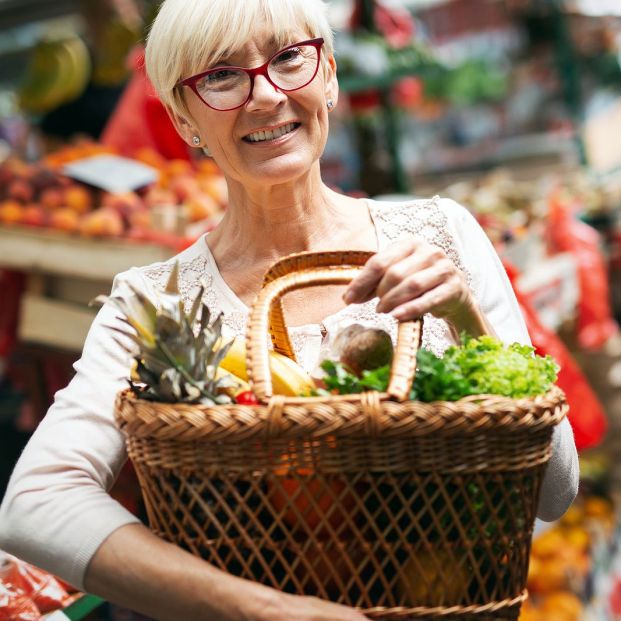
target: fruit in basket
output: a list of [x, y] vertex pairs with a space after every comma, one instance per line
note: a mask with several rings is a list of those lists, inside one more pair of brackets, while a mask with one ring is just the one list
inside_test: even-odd
[[334, 339], [331, 353], [356, 375], [360, 377], [365, 370], [369, 371], [391, 364], [393, 356], [393, 345], [390, 335], [384, 330], [373, 328], [366, 328], [359, 324], [352, 324], [339, 332]]
[[222, 314], [212, 322], [210, 310], [202, 300], [204, 289], [201, 285], [188, 313], [184, 308], [184, 303], [178, 288], [178, 264], [175, 263], [164, 291], [158, 297], [155, 303], [130, 284], [130, 295], [123, 297], [98, 296], [94, 301], [98, 303], [110, 302], [123, 313], [122, 321], [130, 327], [132, 331], [115, 327], [109, 328], [129, 340], [116, 342], [133, 355], [136, 365], [135, 372], [140, 379], [140, 385], [130, 379], [130, 384], [136, 396], [143, 399], [168, 403], [183, 402], [210, 405], [231, 403], [232, 399], [226, 391], [238, 385], [230, 375], [217, 374], [222, 359], [228, 354], [230, 345], [222, 342]]
[[351, 492], [347, 492], [346, 484], [341, 478], [334, 475], [327, 475], [320, 478], [309, 468], [297, 468], [294, 473], [289, 473], [285, 467], [275, 470], [276, 477], [268, 484], [268, 498], [271, 505], [294, 535], [298, 533], [302, 535], [310, 530], [321, 536], [327, 536], [327, 528], [342, 532], [355, 506], [355, 500]]
[[454, 557], [444, 550], [436, 549], [432, 551], [419, 550], [406, 562], [402, 569], [401, 588], [404, 599], [409, 606], [449, 606], [462, 603], [467, 595], [470, 578], [470, 573], [464, 565], [457, 562]]
[[[308, 395], [315, 389], [315, 385], [310, 376], [293, 360], [277, 352], [270, 350], [268, 355], [274, 393], [289, 396]], [[244, 339], [235, 337], [227, 354], [221, 361], [221, 367], [227, 370], [243, 380], [248, 380], [246, 365], [246, 349]]]
[[258, 405], [259, 402], [254, 394], [251, 390], [244, 390], [235, 395], [235, 403], [242, 405]]

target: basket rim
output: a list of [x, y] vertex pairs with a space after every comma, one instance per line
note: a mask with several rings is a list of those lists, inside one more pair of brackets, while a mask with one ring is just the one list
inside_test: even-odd
[[438, 401], [427, 403], [416, 401], [396, 402], [385, 394], [373, 391], [352, 395], [312, 398], [290, 398], [279, 395], [272, 397], [268, 404], [249, 405], [231, 404], [210, 406], [198, 404], [157, 402], [139, 399], [129, 387], [117, 394], [114, 411], [117, 423], [125, 435], [146, 438], [189, 441], [225, 441], [316, 438], [329, 435], [333, 437], [406, 438], [427, 436], [431, 434], [449, 436], [460, 434], [538, 432], [558, 425], [566, 415], [568, 407], [563, 390], [555, 386], [543, 395], [517, 399], [496, 395], [474, 395], [455, 401]]

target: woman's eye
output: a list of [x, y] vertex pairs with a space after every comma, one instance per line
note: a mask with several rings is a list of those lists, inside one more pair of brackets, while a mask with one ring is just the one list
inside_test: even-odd
[[274, 60], [274, 62], [283, 63], [292, 62], [298, 60], [301, 56], [301, 52], [300, 48], [290, 48], [278, 54], [278, 55]]
[[206, 83], [215, 83], [223, 81], [230, 79], [234, 76], [234, 72], [226, 69], [221, 69], [223, 70], [218, 70], [213, 72], [204, 77]]

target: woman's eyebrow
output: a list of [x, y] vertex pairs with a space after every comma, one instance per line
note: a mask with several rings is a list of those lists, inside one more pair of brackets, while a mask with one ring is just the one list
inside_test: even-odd
[[[281, 44], [276, 37], [272, 36], [266, 43], [266, 47], [272, 51], [268, 53], [275, 53], [281, 49], [291, 44], [292, 43], [287, 43]], [[211, 67], [215, 67], [223, 65], [233, 66], [237, 66], [240, 64], [231, 61], [231, 56], [236, 52], [232, 52], [227, 55], [221, 57], [212, 62]]]

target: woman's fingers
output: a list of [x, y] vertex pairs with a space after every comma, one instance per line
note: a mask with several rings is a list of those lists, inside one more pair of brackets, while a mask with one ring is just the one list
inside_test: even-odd
[[469, 290], [460, 272], [442, 250], [420, 239], [412, 238], [397, 243], [370, 258], [361, 271], [350, 284], [343, 297], [346, 303], [361, 303], [376, 297], [380, 297], [376, 312], [391, 313], [399, 320], [415, 319], [427, 313], [448, 319], [461, 316], [468, 302]]
[[353, 279], [344, 293], [343, 298], [346, 303], [361, 303], [369, 300], [375, 297], [377, 287], [388, 269], [394, 264], [413, 254], [421, 242], [413, 238], [396, 243], [389, 248], [377, 254], [370, 258], [357, 276]]
[[381, 298], [385, 297], [389, 292], [398, 287], [405, 281], [428, 268], [433, 267], [433, 260], [429, 253], [423, 249], [399, 261], [392, 264], [385, 272], [377, 286], [374, 294]]
[[406, 321], [418, 319], [428, 312], [432, 312], [442, 305], [450, 301], [451, 297], [450, 287], [446, 285], [442, 285], [430, 290], [417, 298], [406, 302], [393, 309], [390, 313], [399, 321]]
[[384, 292], [380, 291], [381, 285], [377, 288], [380, 299], [376, 310], [380, 313], [388, 313], [405, 303], [418, 298], [426, 293], [442, 284], [446, 279], [446, 275], [443, 270], [436, 269], [435, 267], [431, 267], [412, 271], [407, 275], [395, 286], [390, 288], [386, 287]]
[[390, 313], [399, 321], [416, 319], [427, 313], [431, 313], [437, 317], [441, 317], [451, 322], [462, 319], [466, 315], [472, 312], [472, 298], [469, 288], [456, 276], [445, 281], [416, 298], [405, 302], [395, 307]]

